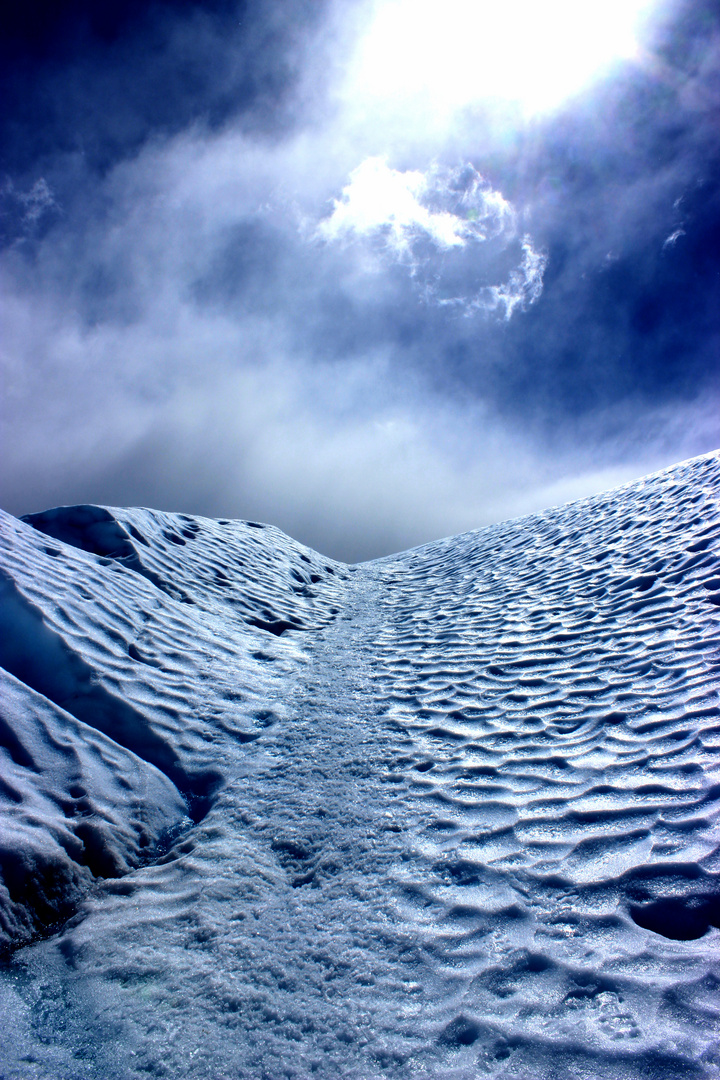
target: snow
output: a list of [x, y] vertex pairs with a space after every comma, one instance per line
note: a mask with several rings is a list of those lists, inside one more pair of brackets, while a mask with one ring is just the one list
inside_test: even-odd
[[0, 981], [0, 1075], [4, 1078], [355, 1078], [707, 1078], [719, 1075], [720, 945], [718, 619], [720, 615], [720, 454], [714, 453], [594, 498], [352, 567], [331, 561], [266, 525], [132, 509], [67, 506], [19, 520], [1, 515], [0, 580], [0, 942], [6, 950]]

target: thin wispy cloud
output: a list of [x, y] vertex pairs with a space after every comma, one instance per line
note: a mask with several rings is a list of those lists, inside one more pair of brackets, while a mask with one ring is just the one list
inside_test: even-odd
[[4, 182], [0, 185], [0, 236], [5, 243], [21, 240], [36, 235], [39, 226], [48, 220], [48, 218], [59, 213], [60, 209], [50, 186], [44, 177], [40, 177], [27, 189], [18, 188], [10, 177], [6, 177]]
[[665, 240], [662, 246], [665, 248], [675, 245], [680, 238], [687, 234], [683, 228], [678, 228], [671, 233]]
[[521, 242], [521, 259], [519, 265], [510, 271], [507, 280], [498, 285], [489, 285], [479, 290], [478, 294], [468, 299], [461, 297], [437, 300], [443, 306], [460, 308], [466, 316], [479, 312], [486, 312], [500, 311], [507, 322], [516, 310], [525, 310], [542, 296], [543, 278], [547, 264], [547, 254], [534, 248], [530, 236], [524, 235]]

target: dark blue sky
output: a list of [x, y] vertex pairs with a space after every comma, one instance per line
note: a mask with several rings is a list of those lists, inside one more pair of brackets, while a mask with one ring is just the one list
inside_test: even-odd
[[[424, 5], [439, 31], [422, 39], [422, 16], [402, 24], [404, 0], [96, 3], [5, 5], [0, 26], [3, 435], [2, 506], [18, 514], [65, 502], [91, 501], [269, 520], [329, 554], [360, 559], [590, 493], [720, 445], [720, 10], [710, 1], [654, 3], [637, 35], [640, 48], [542, 109], [495, 100], [491, 84], [476, 90], [487, 64], [470, 46], [499, 32], [486, 0]], [[535, 85], [581, 47], [570, 27], [558, 53], [536, 55]], [[418, 75], [448, 61], [456, 98]], [[397, 41], [378, 31], [397, 13]], [[521, 29], [506, 66], [524, 53]]]

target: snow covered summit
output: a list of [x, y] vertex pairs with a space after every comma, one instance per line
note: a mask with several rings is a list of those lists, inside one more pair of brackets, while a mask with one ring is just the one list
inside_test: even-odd
[[326, 559], [269, 526], [132, 509], [66, 506], [21, 520], [0, 515], [0, 941], [6, 960], [0, 975], [0, 1075], [9, 1078], [410, 1078], [710, 1078], [720, 1074], [718, 779], [720, 608], [720, 454], [714, 453], [590, 499], [353, 567]]

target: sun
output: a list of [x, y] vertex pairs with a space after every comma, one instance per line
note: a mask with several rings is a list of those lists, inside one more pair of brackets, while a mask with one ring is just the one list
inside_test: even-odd
[[451, 111], [482, 101], [512, 102], [527, 117], [552, 111], [568, 98], [589, 85], [618, 62], [638, 55], [638, 37], [643, 21], [658, 4], [656, 0], [435, 0], [376, 0], [368, 27], [348, 68], [348, 92], [357, 100], [408, 101], [421, 98], [436, 111]]

